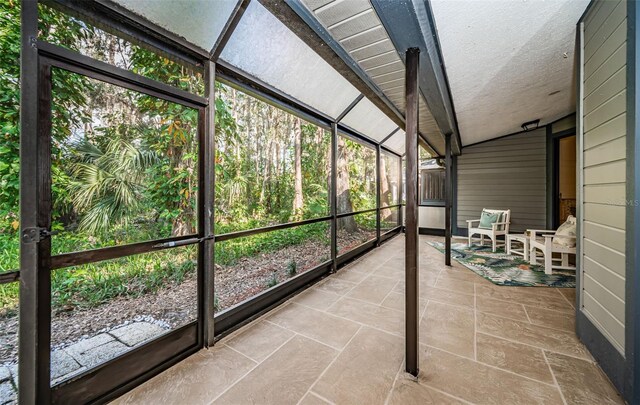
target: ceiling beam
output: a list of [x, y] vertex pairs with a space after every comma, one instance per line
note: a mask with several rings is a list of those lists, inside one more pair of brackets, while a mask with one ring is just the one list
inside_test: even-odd
[[247, 8], [251, 0], [238, 0], [238, 1], [235, 7], [216, 42], [210, 52], [210, 60], [216, 62], [230, 38]]
[[415, 47], [420, 48], [420, 66], [419, 79], [420, 91], [442, 134], [453, 134], [453, 149], [456, 154], [460, 153], [461, 145], [455, 112], [452, 101], [441, 55], [435, 27], [428, 3], [424, 0], [398, 0], [391, 2], [387, 0], [370, 0], [373, 6], [403, 62], [405, 57], [404, 53], [400, 51]]
[[[385, 114], [399, 126], [404, 129], [404, 116], [374, 83], [370, 81], [367, 75], [338, 43], [327, 34], [327, 38], [322, 32], [323, 28], [314, 18], [315, 24], [306, 21], [299, 14], [304, 14], [303, 9], [299, 9], [302, 5], [296, 0], [288, 0], [284, 2], [280, 0], [258, 0], [261, 4], [346, 79], [359, 91], [372, 102]], [[298, 9], [297, 13], [294, 8]]]

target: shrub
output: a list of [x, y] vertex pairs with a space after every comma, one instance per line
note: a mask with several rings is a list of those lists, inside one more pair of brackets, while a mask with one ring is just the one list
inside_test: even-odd
[[276, 286], [278, 283], [277, 275], [276, 272], [273, 272], [271, 277], [268, 281], [267, 283], [267, 287], [270, 288]]
[[292, 277], [296, 275], [297, 273], [297, 263], [293, 259], [289, 261], [287, 265], [287, 275], [290, 277]]

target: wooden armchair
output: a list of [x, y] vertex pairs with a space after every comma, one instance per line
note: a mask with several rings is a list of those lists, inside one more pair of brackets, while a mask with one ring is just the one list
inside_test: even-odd
[[[530, 250], [529, 259], [531, 264], [537, 264], [537, 250], [541, 251], [544, 257], [544, 268], [545, 274], [552, 274], [553, 269], [564, 270], [576, 270], [576, 267], [569, 264], [569, 254], [576, 255], [576, 249], [575, 245], [576, 237], [574, 236], [556, 235], [556, 230], [526, 230], [529, 234], [529, 244]], [[562, 245], [557, 243], [553, 243], [553, 238], [564, 238], [574, 242], [572, 247]], [[554, 253], [561, 257], [553, 258]]]
[[482, 210], [491, 213], [502, 213], [500, 222], [492, 223], [491, 229], [487, 228], [479, 228], [480, 219], [474, 220], [467, 220], [468, 230], [468, 246], [470, 247], [472, 243], [472, 235], [479, 234], [480, 236], [481, 245], [484, 245], [484, 236], [487, 235], [492, 242], [492, 251], [495, 252], [497, 247], [497, 237], [506, 235], [509, 233], [510, 219], [510, 210], [503, 210], [486, 209]]

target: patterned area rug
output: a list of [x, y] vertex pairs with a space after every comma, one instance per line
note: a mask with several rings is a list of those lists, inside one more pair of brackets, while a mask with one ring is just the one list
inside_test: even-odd
[[[545, 274], [543, 266], [539, 265], [532, 265], [524, 260], [521, 256], [513, 255], [507, 255], [500, 247], [494, 254], [488, 244], [483, 246], [475, 244], [468, 248], [466, 243], [452, 243], [452, 258], [482, 277], [498, 285], [515, 286], [539, 286], [569, 288], [575, 288], [575, 273], [571, 271], [556, 271], [550, 275]], [[440, 251], [444, 253], [444, 243], [436, 242], [426, 242]]]

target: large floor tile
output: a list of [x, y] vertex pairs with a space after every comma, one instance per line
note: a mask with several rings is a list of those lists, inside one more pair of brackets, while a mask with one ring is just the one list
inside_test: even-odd
[[527, 315], [524, 309], [524, 306], [518, 303], [498, 300], [493, 299], [478, 295], [476, 298], [476, 308], [478, 311], [490, 314], [514, 319], [526, 322], [528, 321]]
[[359, 271], [356, 266], [349, 266], [338, 270], [332, 277], [334, 279], [347, 281], [355, 283], [359, 283], [365, 278], [367, 277], [368, 272]]
[[202, 350], [167, 370], [114, 401], [113, 404], [170, 404], [181, 405], [187, 403], [195, 405], [209, 403], [254, 367], [256, 363], [242, 355], [225, 346], [221, 346], [208, 350]]
[[349, 292], [353, 288], [358, 284], [350, 281], [336, 279], [332, 277], [330, 277], [318, 283], [315, 287], [316, 288], [326, 292], [333, 293], [339, 295], [343, 295]]
[[420, 342], [432, 346], [466, 357], [474, 358], [475, 321], [473, 310], [451, 305], [429, 301], [426, 311], [420, 324]]
[[472, 403], [493, 404], [563, 404], [560, 393], [556, 387], [538, 382], [461, 357], [453, 355], [431, 347], [421, 346], [420, 359], [420, 373], [419, 378], [421, 383], [445, 392]]
[[530, 307], [524, 306], [530, 320], [533, 324], [573, 332], [575, 331], [575, 314], [548, 310], [536, 307]]
[[474, 308], [474, 296], [440, 288], [425, 286], [420, 289], [419, 293], [421, 298], [426, 300], [439, 302], [471, 308]]
[[508, 287], [509, 291], [517, 294], [537, 296], [538, 297], [549, 297], [555, 300], [559, 296], [561, 296], [558, 291], [560, 290], [559, 288], [539, 287], [513, 286], [502, 286], [494, 284], [495, 288], [503, 288]]
[[590, 359], [590, 356], [582, 343], [580, 343], [574, 333], [557, 330], [522, 322], [478, 312], [477, 315], [478, 331], [510, 340], [561, 353], [581, 358]]
[[[393, 309], [404, 312], [405, 304], [405, 295], [400, 293], [394, 292], [392, 291], [385, 299], [382, 303], [381, 306]], [[425, 308], [427, 304], [427, 300], [420, 299], [420, 306], [419, 313], [422, 313]]]
[[338, 301], [327, 310], [328, 313], [351, 320], [398, 335], [404, 335], [404, 315], [402, 312], [388, 308], [345, 297]]
[[477, 360], [483, 363], [506, 370], [540, 381], [550, 384], [554, 384], [552, 376], [542, 350], [526, 345], [509, 341], [480, 333], [477, 333], [476, 339]]
[[115, 403], [210, 404], [294, 404], [308, 405], [345, 404], [527, 404], [531, 403], [562, 404], [618, 404], [621, 399], [574, 333], [574, 312], [575, 289], [499, 286], [477, 275], [456, 261], [446, 267], [442, 253], [428, 245], [428, 241], [443, 241], [440, 237], [420, 236], [419, 266], [420, 294], [420, 376], [416, 379], [401, 371], [404, 358], [405, 302], [404, 236], [399, 236], [388, 241], [239, 331], [219, 342], [215, 348], [201, 351], [118, 399]]
[[415, 379], [402, 371], [391, 392], [388, 403], [390, 405], [460, 405], [465, 403], [427, 386], [418, 379]]
[[570, 357], [555, 353], [546, 352], [546, 355], [553, 372], [568, 404], [624, 404], [624, 402], [603, 373], [596, 365], [591, 362]]
[[402, 338], [369, 328], [363, 327], [311, 390], [336, 404], [363, 404], [372, 405], [384, 403], [403, 360], [404, 350], [404, 342]]
[[[419, 285], [420, 289], [424, 289], [428, 287], [433, 287], [438, 279], [437, 274], [433, 273], [421, 273], [419, 276]], [[395, 292], [404, 293], [405, 289], [404, 287], [405, 281], [404, 277], [402, 277], [392, 290]]]
[[315, 288], [311, 288], [307, 290], [294, 297], [291, 301], [314, 308], [320, 310], [324, 310], [330, 306], [337, 301], [340, 297], [340, 295], [328, 292]]
[[400, 265], [397, 264], [397, 261], [390, 263], [387, 261], [381, 265], [371, 272], [371, 274], [376, 276], [394, 279], [395, 280], [399, 280], [404, 279], [405, 275], [405, 271], [404, 264]]
[[475, 286], [473, 282], [457, 280], [454, 279], [444, 278], [440, 276], [439, 277], [435, 285], [436, 288], [446, 289], [447, 290], [465, 294], [469, 294], [473, 295]]
[[382, 277], [371, 275], [364, 279], [346, 295], [347, 297], [354, 298], [369, 302], [376, 304], [380, 304], [392, 290], [396, 283]]
[[234, 336], [226, 342], [227, 345], [257, 362], [261, 362], [263, 360], [295, 334], [293, 332], [265, 321], [261, 321], [256, 324], [251, 326], [239, 334]]
[[564, 296], [571, 305], [575, 308], [576, 302], [576, 289], [574, 288], [560, 288], [562, 289], [558, 289], [558, 292]]
[[326, 405], [330, 404], [330, 403], [322, 399], [310, 392], [300, 401], [299, 405]]
[[294, 303], [292, 303], [287, 306], [273, 315], [266, 318], [266, 320], [289, 330], [319, 341], [325, 344], [338, 349], [342, 349], [353, 336], [359, 328], [359, 325], [351, 321]]
[[271, 356], [264, 361], [217, 399], [213, 404], [295, 404], [302, 399], [308, 390], [339, 352], [327, 346], [301, 336], [295, 336]]
[[553, 290], [541, 287], [527, 287], [528, 291], [523, 291], [517, 287], [490, 285], [476, 285], [476, 294], [479, 296], [518, 303], [531, 306], [560, 311], [570, 312], [574, 311], [563, 297], [554, 292], [550, 296], [548, 292]]
[[485, 279], [478, 275], [467, 269], [462, 270], [450, 267], [448, 267], [442, 271], [439, 275], [441, 280], [460, 281], [470, 282], [474, 283], [486, 281]]

